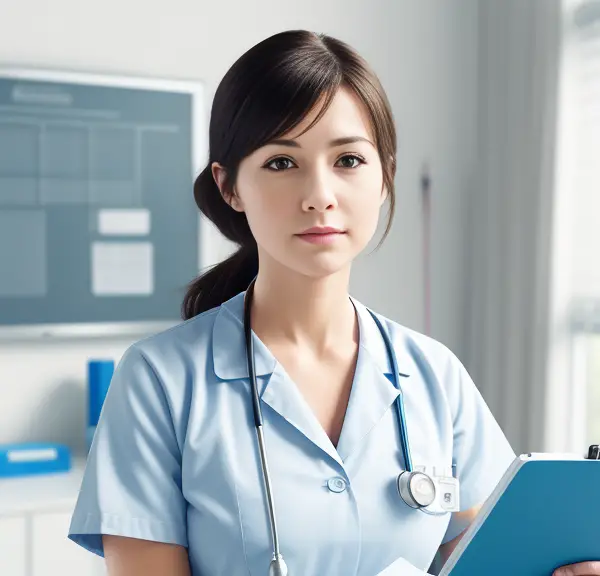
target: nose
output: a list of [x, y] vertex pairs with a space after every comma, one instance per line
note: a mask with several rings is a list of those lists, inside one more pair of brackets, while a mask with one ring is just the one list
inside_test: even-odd
[[336, 208], [338, 204], [336, 196], [333, 190], [333, 186], [325, 174], [316, 174], [310, 181], [306, 183], [306, 194], [302, 201], [302, 207], [303, 211], [310, 211], [325, 212]]

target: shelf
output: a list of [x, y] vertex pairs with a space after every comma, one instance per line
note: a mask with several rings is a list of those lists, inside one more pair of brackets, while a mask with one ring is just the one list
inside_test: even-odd
[[85, 464], [85, 459], [80, 458], [72, 460], [72, 469], [68, 472], [4, 479], [0, 479], [0, 517], [30, 512], [38, 512], [43, 510], [70, 509], [74, 507], [83, 476]]

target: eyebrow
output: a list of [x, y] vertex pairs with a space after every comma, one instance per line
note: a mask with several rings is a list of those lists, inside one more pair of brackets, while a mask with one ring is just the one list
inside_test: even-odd
[[[360, 142], [365, 142], [369, 144], [375, 148], [375, 145], [367, 138], [360, 136], [348, 136], [334, 139], [329, 142], [329, 146], [333, 147]], [[286, 139], [280, 138], [268, 142], [267, 145], [276, 145], [285, 146], [293, 148], [299, 148], [303, 147], [295, 140], [291, 139]]]

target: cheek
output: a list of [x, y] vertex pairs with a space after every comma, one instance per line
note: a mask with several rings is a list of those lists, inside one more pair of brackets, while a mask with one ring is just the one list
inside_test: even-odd
[[382, 191], [382, 184], [376, 180], [374, 184], [372, 179], [368, 179], [359, 188], [358, 186], [349, 199], [348, 208], [352, 215], [355, 223], [359, 225], [363, 224], [368, 227], [377, 222], [382, 205], [385, 198]]
[[379, 191], [375, 190], [369, 190], [368, 193], [364, 193], [361, 197], [352, 202], [348, 209], [349, 219], [349, 226], [351, 227], [353, 239], [356, 249], [360, 251], [365, 248], [377, 232], [381, 212], [380, 195]]
[[293, 208], [290, 201], [281, 192], [270, 194], [264, 190], [259, 193], [255, 193], [249, 190], [244, 202], [246, 215], [251, 229], [259, 244], [261, 243], [261, 239], [267, 239], [273, 236], [278, 235], [280, 230], [284, 230], [290, 226], [291, 212]]

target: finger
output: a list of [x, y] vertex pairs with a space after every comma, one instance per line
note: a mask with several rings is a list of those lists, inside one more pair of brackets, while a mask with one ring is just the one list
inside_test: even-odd
[[553, 574], [553, 576], [600, 576], [600, 561], [591, 561], [587, 562], [583, 562], [564, 566], [556, 570]]

